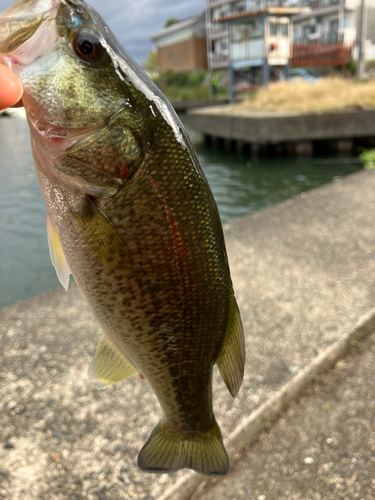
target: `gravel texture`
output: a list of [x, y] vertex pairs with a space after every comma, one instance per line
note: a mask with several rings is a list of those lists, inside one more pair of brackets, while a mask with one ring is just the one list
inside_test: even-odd
[[293, 403], [284, 416], [274, 425], [270, 425], [267, 432], [261, 434], [256, 444], [237, 457], [233, 465], [231, 475], [222, 480], [210, 481], [194, 496], [194, 500], [222, 499], [229, 500], [255, 499], [260, 500], [375, 500], [375, 335], [355, 347], [347, 358], [339, 362], [333, 371], [317, 379], [300, 401]]

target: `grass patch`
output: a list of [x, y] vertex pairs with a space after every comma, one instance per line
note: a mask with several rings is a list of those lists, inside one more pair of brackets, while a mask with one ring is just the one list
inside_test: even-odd
[[[204, 100], [213, 98], [211, 90], [211, 75], [207, 72], [190, 72], [176, 73], [172, 71], [166, 71], [159, 79], [158, 84], [163, 92], [169, 100], [175, 101], [188, 100]], [[227, 96], [229, 91], [225, 88], [219, 85], [217, 89], [217, 96]]]
[[202, 85], [191, 87], [182, 87], [175, 85], [169, 85], [164, 87], [163, 86], [163, 91], [166, 96], [169, 100], [176, 101], [185, 100], [208, 99], [212, 97], [210, 90], [208, 87]]
[[375, 107], [375, 81], [359, 82], [353, 80], [336, 77], [330, 77], [321, 79], [313, 83], [309, 83], [302, 80], [298, 80], [274, 83], [270, 85], [268, 89], [261, 89], [249, 98], [233, 107], [237, 111], [277, 111], [284, 112], [288, 111], [309, 112], [327, 112], [351, 107], [366, 108]]

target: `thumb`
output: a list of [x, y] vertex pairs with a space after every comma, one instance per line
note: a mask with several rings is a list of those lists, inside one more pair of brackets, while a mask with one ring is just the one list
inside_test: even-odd
[[22, 86], [19, 80], [15, 74], [7, 67], [0, 64], [0, 110], [11, 106], [17, 103], [21, 99], [23, 91]]

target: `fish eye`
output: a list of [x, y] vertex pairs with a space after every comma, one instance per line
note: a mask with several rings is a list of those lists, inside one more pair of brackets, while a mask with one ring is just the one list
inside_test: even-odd
[[93, 32], [89, 30], [82, 30], [75, 35], [72, 43], [72, 47], [74, 51], [78, 56], [78, 57], [84, 61], [91, 62], [100, 59], [104, 51], [99, 39], [97, 35]]

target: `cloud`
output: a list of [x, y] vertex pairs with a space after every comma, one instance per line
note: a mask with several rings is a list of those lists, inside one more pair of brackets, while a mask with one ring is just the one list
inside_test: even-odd
[[[124, 47], [130, 55], [140, 63], [146, 60], [149, 52], [152, 48], [152, 43], [150, 37], [162, 29], [166, 20], [171, 17], [176, 17], [182, 19], [200, 13], [204, 10], [205, 4], [204, 0], [182, 0], [178, 2], [174, 0], [92, 0], [87, 2], [98, 11]], [[0, 0], [0, 12], [13, 3], [11, 0]]]

